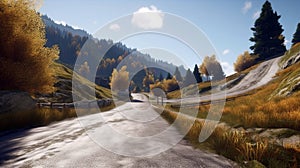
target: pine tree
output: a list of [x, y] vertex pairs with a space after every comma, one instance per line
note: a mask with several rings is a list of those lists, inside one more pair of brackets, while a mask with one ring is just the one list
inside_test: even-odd
[[192, 84], [195, 84], [196, 82], [195, 78], [193, 74], [189, 68], [186, 73], [185, 80], [184, 78], [183, 85], [184, 87], [188, 86]]
[[199, 69], [196, 63], [194, 69], [193, 73], [197, 83], [201, 83], [202, 82], [202, 78], [200, 72], [199, 73]]
[[300, 42], [300, 23], [298, 23], [296, 31], [293, 36], [292, 45], [296, 45], [295, 44]]
[[261, 12], [260, 16], [255, 22], [255, 26], [250, 29], [254, 32], [253, 35], [255, 36], [250, 38], [250, 41], [255, 43], [254, 45], [249, 48], [254, 51], [253, 52], [254, 55], [259, 55], [259, 60], [263, 60], [268, 58], [274, 56], [282, 54], [286, 51], [286, 48], [284, 44], [284, 36], [282, 35], [283, 29], [281, 24], [279, 23], [280, 15], [273, 11], [270, 1], [266, 1], [263, 6]]
[[173, 77], [169, 72], [166, 79], [168, 80], [173, 78]]
[[183, 79], [181, 74], [177, 66], [174, 73], [174, 77], [175, 76], [177, 81], [182, 81]]
[[160, 73], [158, 80], [161, 81], [163, 81], [164, 78], [162, 74]]

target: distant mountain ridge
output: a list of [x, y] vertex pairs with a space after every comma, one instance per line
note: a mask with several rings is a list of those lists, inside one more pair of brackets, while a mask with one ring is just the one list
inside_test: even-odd
[[[46, 26], [46, 40], [47, 38], [46, 46], [51, 48], [54, 44], [58, 46], [60, 50], [60, 54], [59, 61], [60, 62], [76, 71], [83, 65], [85, 61], [89, 63], [89, 67], [93, 68], [98, 67], [97, 72], [97, 78], [96, 83], [102, 86], [109, 87], [109, 78], [114, 68], [116, 68], [121, 62], [127, 64], [127, 69], [131, 72], [135, 72], [140, 69], [144, 69], [145, 66], [150, 67], [157, 67], [157, 69], [153, 70], [157, 76], [161, 73], [165, 78], [167, 74], [166, 70], [173, 74], [177, 66], [161, 60], [157, 60], [153, 58], [148, 54], [144, 54], [140, 52], [135, 49], [128, 48], [123, 44], [119, 42], [115, 43], [111, 40], [101, 39], [97, 39], [83, 30], [74, 29], [70, 26], [55, 23], [54, 21], [47, 16], [43, 15], [42, 18]], [[93, 50], [82, 51], [82, 47], [87, 43], [97, 49], [96, 50], [96, 54]], [[82, 56], [83, 54], [87, 59], [75, 66], [76, 61], [78, 56]], [[183, 77], [186, 75], [186, 69], [182, 66], [178, 66], [179, 70]], [[104, 54], [103, 58], [100, 62], [100, 64], [95, 64], [100, 61], [98, 60], [96, 55], [102, 54], [100, 53]], [[103, 51], [107, 51], [105, 54]], [[130, 56], [127, 58], [125, 57]]]
[[47, 27], [53, 27], [57, 28], [62, 32], [66, 32], [70, 33], [75, 36], [76, 35], [80, 36], [81, 37], [92, 37], [91, 35], [84, 30], [80, 29], [74, 29], [72, 26], [60, 24], [55, 23], [55, 21], [50, 18], [46, 15], [42, 15], [41, 17], [43, 21]]

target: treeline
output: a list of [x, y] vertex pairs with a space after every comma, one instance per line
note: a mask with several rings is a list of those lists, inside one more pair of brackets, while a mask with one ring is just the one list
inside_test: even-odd
[[[134, 49], [130, 49], [121, 43], [114, 43], [110, 40], [106, 40], [88, 39], [92, 37], [73, 35], [69, 32], [63, 31], [53, 25], [46, 27], [46, 35], [47, 41], [46, 46], [58, 45], [61, 50], [59, 60], [63, 63], [75, 68], [76, 70], [75, 63], [78, 56], [83, 56], [87, 59], [78, 64], [79, 73], [89, 79], [89, 73], [91, 68], [97, 68], [95, 83], [102, 86], [109, 88], [113, 85], [111, 85], [112, 74], [115, 69], [126, 66], [126, 72], [129, 72], [128, 80], [131, 80], [129, 90], [135, 92], [143, 91], [150, 92], [150, 85], [159, 82], [164, 82], [166, 87], [166, 91], [171, 91], [179, 89], [179, 85], [184, 87], [198, 83], [203, 82], [203, 76], [207, 80], [221, 80], [225, 78], [225, 75], [220, 64], [215, 56], [206, 56], [202, 64], [198, 66], [196, 63], [193, 73], [189, 68], [186, 72], [183, 67], [177, 67], [160, 60], [153, 59], [150, 55], [141, 53]], [[102, 53], [104, 55], [99, 64], [94, 64], [99, 62], [95, 56], [101, 56]], [[83, 47], [83, 45], [89, 45], [87, 46]]]
[[[95, 80], [96, 84], [109, 88], [113, 71], [118, 67], [127, 66], [126, 70], [132, 74], [131, 79], [135, 84], [135, 88], [140, 88], [137, 90], [150, 90], [142, 84], [146, 74], [152, 72], [156, 80], [160, 75], [166, 78], [168, 74], [167, 72], [174, 72], [176, 66], [160, 60], [153, 59], [150, 55], [141, 53], [135, 49], [131, 49], [120, 43], [113, 43], [113, 41], [104, 39], [98, 40], [87, 34], [81, 33], [85, 36], [77, 35], [70, 33], [75, 31], [67, 31], [59, 25], [55, 24], [52, 20], [45, 16], [44, 17], [44, 22], [47, 23], [46, 28], [46, 36], [47, 42], [45, 46], [50, 47], [56, 45], [60, 48], [59, 60], [60, 62], [78, 71], [82, 75], [91, 80]], [[97, 68], [96, 79], [89, 78], [90, 68]], [[76, 59], [81, 56], [87, 58], [75, 65]], [[177, 69], [183, 74], [185, 74], [186, 70], [182, 66]], [[98, 64], [100, 56], [102, 58], [99, 64]], [[157, 68], [152, 68], [146, 69], [149, 67], [159, 67]]]

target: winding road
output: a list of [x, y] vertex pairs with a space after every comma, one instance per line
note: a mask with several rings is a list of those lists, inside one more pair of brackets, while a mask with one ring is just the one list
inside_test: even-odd
[[[235, 163], [221, 156], [194, 148], [184, 140], [180, 140], [178, 144], [174, 139], [181, 136], [175, 128], [170, 126], [165, 120], [160, 117], [159, 113], [155, 111], [144, 95], [137, 94], [133, 97], [146, 102], [138, 103], [128, 102], [110, 111], [81, 117], [74, 119], [69, 119], [46, 126], [6, 133], [0, 136], [0, 163], [2, 167], [190, 167], [236, 167]], [[150, 141], [144, 141], [140, 145], [133, 142], [124, 141], [124, 139], [114, 137], [110, 134], [102, 130], [106, 125], [121, 133], [131, 137], [151, 137], [162, 132], [168, 128], [169, 130], [164, 138], [155, 138]], [[113, 144], [113, 148], [98, 145], [97, 136], [106, 141], [102, 143]], [[116, 150], [121, 153], [127, 153], [127, 156], [116, 154], [110, 150]], [[166, 150], [158, 154], [154, 153], [167, 146]], [[141, 157], [135, 156], [135, 154], [150, 155]]]
[[229, 89], [224, 91], [220, 91], [210, 95], [202, 95], [200, 94], [196, 96], [185, 97], [181, 99], [165, 99], [164, 102], [175, 103], [195, 103], [204, 102], [212, 100], [225, 100], [226, 97], [238, 96], [260, 87], [266, 84], [271, 81], [276, 74], [280, 68], [278, 64], [282, 56], [280, 57], [274, 58], [267, 61], [263, 62], [256, 68], [250, 71], [238, 84], [233, 87]]
[[[55, 123], [46, 126], [3, 133], [0, 136], [0, 166], [3, 167], [189, 167], [238, 167], [235, 163], [221, 156], [194, 148], [184, 140], [181, 140], [181, 136], [175, 127], [169, 125], [165, 120], [160, 117], [159, 112], [155, 111], [149, 102], [147, 97], [141, 94], [133, 94], [134, 99], [144, 101], [139, 103], [128, 102], [110, 111], [81, 117], [74, 119], [70, 119]], [[239, 84], [225, 92], [223, 91], [212, 95], [171, 100], [166, 100], [170, 102], [186, 102], [190, 103], [215, 99], [241, 94], [261, 86], [269, 82], [279, 69], [278, 66], [279, 57], [262, 63], [255, 69], [245, 76]], [[163, 133], [163, 136], [155, 136], [161, 133]]]

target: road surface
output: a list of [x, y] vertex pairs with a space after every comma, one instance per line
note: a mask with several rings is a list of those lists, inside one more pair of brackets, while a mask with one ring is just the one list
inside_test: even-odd
[[[95, 114], [82, 117], [79, 121], [83, 122], [89, 120], [91, 121], [85, 129], [79, 124], [78, 119], [70, 119], [52, 124], [47, 126], [11, 132], [0, 136], [0, 167], [185, 167], [189, 168], [194, 167], [236, 167], [235, 163], [221, 156], [203, 151], [194, 148], [183, 139], [176, 145], [170, 144], [173, 138], [181, 136], [175, 128], [171, 128], [168, 136], [164, 139], [156, 139], [151, 143], [145, 142], [143, 151], [132, 143], [120, 140], [118, 141], [109, 135], [105, 134], [101, 135], [102, 139], [115, 143], [115, 146], [127, 151], [140, 153], [141, 152], [159, 149], [156, 147], [172, 145], [172, 148], [157, 155], [146, 157], [136, 157], [119, 155], [109, 151], [100, 146], [89, 137], [86, 133], [96, 132], [104, 126], [108, 126], [122, 133], [132, 136], [139, 137], [152, 136], [170, 127], [168, 123], [160, 117], [158, 113], [154, 111], [147, 101], [143, 103], [126, 103], [110, 111], [99, 114]], [[136, 94], [135, 98], [147, 100], [145, 96]], [[138, 113], [147, 111], [149, 114]], [[103, 116], [103, 120], [96, 120]], [[151, 121], [144, 120], [144, 118], [151, 119]]]

